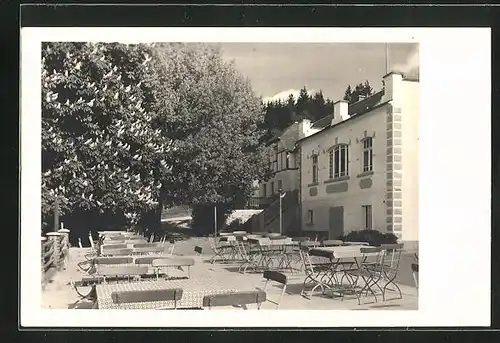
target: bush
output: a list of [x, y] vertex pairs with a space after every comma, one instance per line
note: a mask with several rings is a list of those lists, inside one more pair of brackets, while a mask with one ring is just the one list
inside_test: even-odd
[[345, 235], [340, 236], [338, 239], [345, 241], [358, 242], [366, 242], [373, 246], [379, 246], [382, 244], [392, 244], [397, 243], [398, 237], [391, 233], [383, 233], [379, 231], [375, 230], [362, 230], [360, 231], [352, 231]]

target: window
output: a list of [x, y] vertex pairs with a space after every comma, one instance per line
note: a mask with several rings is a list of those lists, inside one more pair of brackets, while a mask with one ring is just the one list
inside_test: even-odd
[[314, 223], [313, 216], [313, 210], [308, 210], [307, 218], [307, 222], [308, 224], [312, 224]]
[[283, 191], [282, 186], [282, 180], [278, 180], [278, 191]]
[[263, 185], [263, 197], [266, 197], [267, 195], [267, 185], [265, 182]]
[[312, 181], [313, 183], [317, 183], [318, 181], [318, 157], [317, 155], [313, 155], [312, 158], [312, 173], [313, 173], [312, 177]]
[[370, 205], [364, 205], [363, 207], [362, 205], [363, 217], [364, 225], [364, 229], [372, 229], [372, 206]]
[[335, 147], [329, 152], [329, 179], [337, 178], [343, 176], [348, 176], [348, 147], [346, 144], [342, 144]]
[[274, 186], [274, 182], [271, 182], [271, 194], [272, 196], [275, 192]]
[[285, 160], [286, 165], [286, 169], [289, 169], [290, 168], [290, 164], [289, 162], [290, 156], [289, 152], [286, 152], [286, 162]]
[[363, 140], [363, 172], [370, 171], [374, 170], [373, 169], [373, 156], [372, 141], [372, 137], [367, 137], [367, 138]]

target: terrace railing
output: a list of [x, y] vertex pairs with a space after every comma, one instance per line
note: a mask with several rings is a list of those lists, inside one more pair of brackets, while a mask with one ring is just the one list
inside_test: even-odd
[[41, 274], [42, 290], [47, 282], [55, 273], [63, 268], [69, 255], [69, 250], [70, 246], [69, 239], [69, 230], [65, 229], [61, 229], [56, 232], [50, 232], [41, 237]]

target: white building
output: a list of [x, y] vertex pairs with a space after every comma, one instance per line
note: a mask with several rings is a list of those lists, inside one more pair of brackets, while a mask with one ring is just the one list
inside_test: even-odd
[[[415, 79], [404, 78], [402, 74], [392, 72], [383, 77], [385, 89], [350, 106], [344, 101], [335, 102], [333, 115], [312, 124], [309, 135], [305, 134], [297, 142], [297, 153], [300, 168], [299, 179], [300, 189], [299, 193], [301, 208], [301, 226], [303, 233], [316, 234], [333, 239], [352, 230], [373, 229], [396, 234], [402, 241], [411, 242], [418, 241], [419, 137], [419, 82]], [[292, 188], [293, 183], [287, 179], [283, 178], [282, 184]], [[278, 172], [274, 179], [279, 180], [283, 174]]]

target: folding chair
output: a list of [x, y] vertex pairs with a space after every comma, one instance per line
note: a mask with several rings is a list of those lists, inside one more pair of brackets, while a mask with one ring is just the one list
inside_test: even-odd
[[276, 309], [278, 309], [281, 301], [286, 291], [287, 283], [287, 279], [286, 275], [276, 271], [272, 271], [266, 270], [268, 271], [264, 271], [263, 276], [266, 280], [265, 286], [263, 291], [266, 292], [267, 288], [267, 286], [270, 280], [273, 281], [277, 282], [283, 285], [283, 288], [279, 299], [277, 302], [269, 299], [266, 300], [276, 305]]
[[418, 291], [418, 278], [419, 268], [419, 264], [418, 262], [419, 258], [417, 253], [415, 253], [414, 255], [415, 259], [416, 257], [417, 263], [413, 263], [411, 264], [412, 274], [415, 285]]
[[[365, 292], [367, 297], [369, 291], [374, 296], [375, 302], [377, 302], [377, 298], [372, 286], [377, 286], [382, 293], [384, 292], [378, 283], [382, 277], [383, 273], [384, 253], [385, 251], [380, 247], [368, 247], [366, 248], [360, 248], [361, 257], [359, 265], [357, 269], [351, 269], [347, 271], [347, 274], [356, 279], [355, 280], [350, 287], [356, 296], [359, 304], [361, 304], [360, 298], [363, 292]], [[357, 283], [360, 278], [366, 283], [356, 292]], [[373, 256], [373, 260], [369, 258]]]
[[[300, 295], [310, 300], [310, 297], [314, 292], [317, 288], [321, 288], [323, 294], [328, 286], [323, 280], [324, 278], [331, 269], [331, 264], [328, 262], [313, 263], [310, 255], [309, 254], [309, 250], [314, 246], [307, 246], [310, 244], [305, 244], [300, 246], [300, 252], [301, 258], [303, 262], [303, 269], [305, 272], [305, 276], [303, 284]], [[310, 292], [310, 296], [306, 294], [305, 289], [308, 283], [313, 283], [313, 287]], [[330, 256], [325, 254], [324, 258], [328, 258], [328, 260]]]
[[94, 257], [99, 255], [99, 249], [97, 245], [100, 242], [98, 241], [94, 241], [92, 235], [90, 231], [89, 233], [89, 237], [88, 237], [90, 244], [91, 248], [91, 252], [88, 254], [84, 255], [84, 257], [88, 260], [93, 258]]
[[160, 240], [159, 243], [160, 241], [160, 246], [164, 247], [165, 246], [166, 238], [166, 234], [164, 234]]
[[195, 261], [190, 258], [181, 258], [163, 259], [159, 258], [161, 259], [156, 259], [152, 261], [152, 265], [155, 269], [156, 277], [158, 280], [161, 269], [165, 267], [167, 276], [168, 278], [168, 268], [175, 267], [183, 272], [183, 267], [187, 267], [188, 274], [188, 278], [190, 278], [190, 267], [194, 265]]
[[308, 237], [294, 237], [296, 238], [292, 238], [292, 242], [293, 242], [297, 243], [295, 244], [292, 250], [293, 251], [293, 255], [291, 256], [292, 260], [295, 264], [299, 264], [299, 269], [302, 270], [303, 266], [301, 262], [302, 262], [301, 256], [300, 253], [300, 248], [301, 244], [310, 240], [310, 238]]
[[240, 307], [245, 310], [247, 310], [247, 305], [256, 304], [259, 310], [262, 303], [266, 301], [266, 293], [263, 291], [248, 291], [244, 292], [237, 292], [222, 294], [204, 296], [203, 301], [203, 307], [205, 308], [212, 309], [212, 307]]
[[238, 236], [234, 242], [237, 253], [241, 258], [241, 263], [237, 272], [241, 272], [243, 269], [243, 275], [249, 267], [253, 267], [254, 272], [259, 269], [259, 264], [256, 259], [260, 253], [260, 250], [252, 249], [252, 244], [255, 240], [248, 240], [246, 247], [243, 237]]
[[382, 244], [381, 247], [384, 252], [384, 262], [382, 266], [382, 277], [386, 282], [382, 290], [383, 301], [387, 300], [385, 296], [389, 285], [393, 285], [396, 289], [399, 294], [399, 298], [395, 299], [401, 299], [402, 295], [401, 291], [398, 285], [393, 281], [397, 278], [399, 267], [400, 261], [403, 249], [403, 244]]
[[225, 256], [226, 251], [232, 248], [228, 245], [220, 245], [218, 246], [216, 242], [214, 237], [210, 236], [209, 237], [209, 241], [214, 254], [209, 260], [210, 263], [214, 264], [217, 259], [218, 256], [224, 262], [228, 260]]
[[179, 288], [173, 289], [146, 290], [142, 291], [125, 291], [113, 292], [111, 296], [113, 303], [117, 304], [134, 303], [148, 302], [161, 301], [173, 301], [174, 305], [173, 310], [177, 309], [177, 302], [181, 300], [183, 294], [183, 290]]

